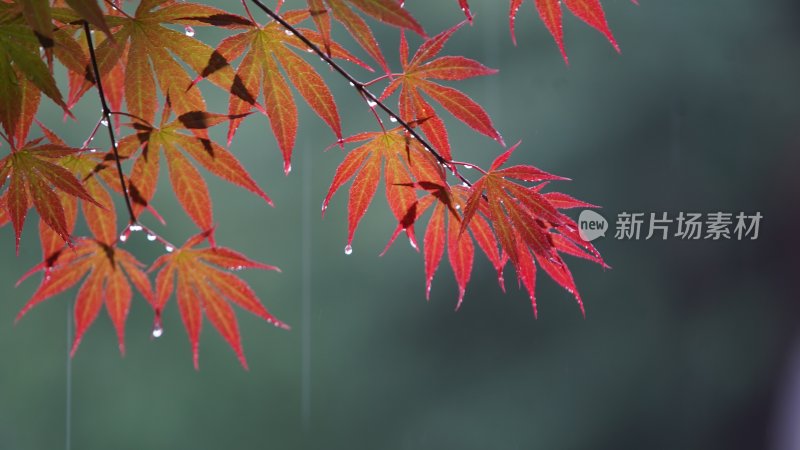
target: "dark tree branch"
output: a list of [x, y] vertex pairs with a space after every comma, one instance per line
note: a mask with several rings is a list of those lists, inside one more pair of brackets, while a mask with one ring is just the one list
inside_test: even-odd
[[453, 175], [468, 186], [473, 185], [470, 181], [460, 174], [455, 166], [445, 158], [416, 131], [413, 127], [366, 88], [373, 82], [365, 84], [357, 80], [335, 61], [311, 41], [296, 28], [284, 20], [282, 16], [271, 9], [260, 0], [251, 0], [252, 3], [299, 39], [312, 51], [330, 66], [333, 70], [346, 79], [373, 111], [378, 107], [394, 120], [413, 138], [420, 142], [424, 149], [433, 155], [440, 164], [450, 169]]
[[92, 67], [102, 110], [102, 119], [105, 123], [108, 130], [111, 146], [115, 161], [120, 183], [128, 212], [130, 217], [130, 224], [135, 224], [137, 220], [132, 204], [126, 183], [120, 157], [118, 151], [118, 146], [113, 127], [111, 116], [112, 112], [108, 105], [102, 83], [100, 70], [98, 64], [90, 28], [89, 23], [84, 21], [83, 26], [86, 37]]

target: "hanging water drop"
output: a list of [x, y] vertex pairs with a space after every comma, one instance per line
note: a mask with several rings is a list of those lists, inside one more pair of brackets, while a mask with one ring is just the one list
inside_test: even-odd
[[160, 338], [163, 334], [163, 328], [160, 323], [157, 323], [153, 328], [152, 333], [152, 337], [156, 339]]
[[291, 31], [291, 30], [287, 29], [284, 31], [287, 36], [291, 36], [295, 34]]
[[172, 253], [174, 251], [174, 247], [170, 245], [166, 245], [165, 247], [165, 251], [168, 253]]
[[398, 121], [397, 117], [392, 115], [392, 116], [389, 117], [390, 122], [394, 123], [398, 122]]
[[376, 102], [372, 100], [368, 100], [367, 103], [370, 108], [375, 108], [373, 107], [377, 106], [377, 102]]
[[351, 245], [349, 243], [347, 246], [346, 244], [344, 251], [346, 255], [350, 255], [353, 253], [353, 249]]
[[157, 236], [155, 234], [149, 233], [147, 235], [147, 240], [151, 242], [155, 241], [157, 238]]
[[102, 126], [108, 126], [109, 122], [108, 121], [106, 118], [102, 118], [100, 122]]
[[185, 35], [189, 37], [193, 37], [195, 34], [195, 30], [190, 26], [186, 26], [185, 29]]
[[138, 232], [143, 230], [143, 228], [141, 225], [135, 224], [133, 226], [132, 224], [129, 228], [131, 232]]
[[123, 233], [119, 236], [120, 243], [121, 242], [126, 242], [128, 238], [128, 236], [127, 232]]
[[463, 166], [464, 168], [469, 170], [473, 168], [473, 166], [468, 164], [466, 164]]

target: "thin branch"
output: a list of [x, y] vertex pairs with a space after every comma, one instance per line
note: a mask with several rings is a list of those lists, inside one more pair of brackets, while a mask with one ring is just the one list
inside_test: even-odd
[[108, 105], [102, 83], [100, 71], [91, 34], [89, 23], [84, 21], [83, 26], [86, 37], [92, 67], [102, 110], [103, 119], [107, 126], [110, 142], [116, 165], [120, 183], [130, 218], [132, 224], [137, 222], [136, 215], [133, 208], [126, 183], [120, 157], [118, 151], [118, 146], [112, 123], [111, 114], [111, 110]]
[[161, 243], [165, 248], [167, 252], [171, 252], [178, 248], [173, 244], [162, 236], [154, 231], [150, 228], [144, 225], [136, 223], [138, 224], [129, 224], [118, 237], [117, 242], [123, 243], [127, 241], [132, 233], [135, 232], [141, 231], [146, 234], [148, 241]]
[[311, 50], [324, 61], [336, 72], [349, 82], [365, 101], [371, 109], [379, 108], [392, 118], [413, 138], [422, 144], [423, 148], [433, 155], [438, 162], [451, 170], [454, 176], [467, 185], [472, 186], [471, 182], [459, 173], [456, 167], [445, 158], [430, 144], [408, 123], [402, 117], [387, 106], [376, 96], [367, 89], [368, 85], [357, 80], [296, 28], [286, 21], [277, 13], [264, 4], [261, 0], [251, 0], [252, 3], [300, 40]]

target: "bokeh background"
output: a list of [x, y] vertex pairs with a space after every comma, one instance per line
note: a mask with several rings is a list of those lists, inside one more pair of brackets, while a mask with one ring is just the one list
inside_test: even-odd
[[[0, 406], [0, 449], [64, 449], [68, 422], [73, 449], [354, 449], [800, 449], [800, 307], [797, 293], [800, 142], [800, 7], [795, 0], [643, 1], [639, 8], [624, 0], [604, 1], [608, 19], [624, 52], [618, 56], [598, 33], [565, 12], [565, 34], [571, 65], [566, 67], [529, 1], [520, 12], [516, 49], [508, 36], [506, 1], [473, 0], [477, 22], [459, 32], [444, 52], [471, 56], [501, 70], [499, 75], [457, 85], [485, 105], [508, 142], [524, 141], [511, 162], [531, 164], [575, 180], [557, 188], [598, 205], [611, 220], [620, 212], [761, 212], [764, 217], [757, 241], [620, 241], [609, 237], [596, 243], [614, 270], [606, 271], [578, 260], [570, 262], [588, 308], [585, 320], [569, 295], [543, 276], [538, 280], [539, 320], [534, 320], [526, 294], [513, 287], [503, 296], [488, 263], [479, 256], [462, 310], [454, 312], [457, 290], [445, 263], [437, 274], [430, 303], [425, 301], [422, 258], [403, 242], [382, 258], [377, 257], [395, 225], [380, 194], [359, 229], [352, 256], [345, 256], [346, 194], [337, 196], [323, 221], [318, 208], [343, 153], [324, 150], [335, 138], [305, 105], [300, 105], [302, 120], [292, 175], [284, 178], [278, 151], [264, 117], [248, 118], [231, 148], [276, 202], [275, 210], [239, 189], [211, 181], [220, 243], [282, 268], [284, 273], [244, 273], [271, 311], [294, 327], [284, 333], [242, 313], [239, 319], [251, 371], [242, 371], [233, 353], [207, 323], [201, 339], [200, 372], [192, 368], [189, 345], [174, 302], [166, 311], [164, 337], [151, 340], [152, 312], [141, 298], [135, 299], [127, 329], [127, 356], [120, 358], [110, 320], [102, 313], [72, 362], [71, 412], [67, 421], [66, 321], [73, 291], [41, 305], [15, 326], [13, 319], [38, 284], [33, 279], [14, 289], [15, 280], [39, 258], [33, 221], [25, 231], [21, 256], [15, 259], [11, 229], [0, 230]], [[321, 67], [334, 90], [347, 134], [375, 128], [373, 117], [344, 81]], [[91, 92], [76, 110], [81, 122], [64, 124], [56, 108], [45, 106], [40, 117], [77, 146], [96, 121], [97, 101]], [[487, 165], [502, 149], [450, 119], [454, 153], [461, 159]], [[463, 20], [454, 0], [428, 2], [405, 2], [432, 35]], [[178, 243], [195, 232], [164, 183], [156, 204], [170, 222], [163, 235]], [[164, 251], [136, 234], [125, 246], [150, 263]], [[375, 26], [389, 59], [396, 63], [396, 30]], [[208, 88], [210, 110], [225, 112], [226, 95]], [[197, 36], [214, 44], [224, 35], [214, 30], [198, 29]], [[238, 1], [215, 3], [239, 11]]]

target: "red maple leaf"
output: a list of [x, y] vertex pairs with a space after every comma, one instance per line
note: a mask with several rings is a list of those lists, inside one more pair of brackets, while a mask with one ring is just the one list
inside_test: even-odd
[[442, 85], [432, 80], [453, 81], [494, 74], [498, 72], [471, 59], [459, 56], [444, 56], [436, 58], [446, 43], [463, 24], [463, 22], [424, 42], [410, 60], [407, 41], [404, 34], [401, 35], [400, 52], [403, 71], [388, 85], [381, 96], [382, 100], [400, 90], [398, 104], [401, 117], [408, 122], [417, 121], [431, 144], [448, 160], [452, 159], [446, 128], [442, 120], [423, 96], [431, 98], [458, 119], [476, 131], [486, 135], [504, 145], [501, 135], [495, 128], [489, 116], [482, 107], [462, 92], [447, 86]]
[[544, 185], [525, 186], [510, 180], [536, 183], [564, 179], [533, 167], [523, 165], [501, 168], [518, 148], [518, 144], [494, 160], [490, 168], [470, 189], [469, 197], [463, 210], [462, 232], [480, 213], [490, 221], [506, 258], [514, 265], [519, 280], [529, 293], [535, 315], [537, 311], [535, 295], [536, 270], [537, 264], [554, 280], [574, 296], [583, 313], [584, 306], [569, 268], [561, 257], [560, 253], [581, 257], [607, 267], [595, 247], [581, 238], [576, 222], [557, 210], [575, 207], [588, 207], [592, 206], [559, 193], [549, 194], [540, 193]]
[[242, 365], [247, 369], [247, 364], [241, 343], [237, 320], [229, 302], [234, 304], [278, 327], [285, 329], [290, 329], [267, 311], [249, 285], [231, 272], [246, 269], [279, 270], [278, 268], [253, 261], [241, 254], [223, 247], [197, 248], [210, 235], [207, 231], [190, 238], [184, 245], [161, 257], [151, 266], [150, 271], [158, 270], [155, 298], [153, 303], [156, 313], [156, 324], [160, 327], [160, 317], [165, 306], [174, 291], [182, 319], [188, 334], [192, 348], [194, 367], [199, 368], [199, 336], [201, 331], [203, 311], [212, 324], [235, 351]]
[[[565, 49], [563, 35], [562, 2], [571, 13], [589, 25], [601, 32], [619, 53], [619, 47], [608, 25], [603, 8], [599, 0], [533, 0], [541, 19], [556, 42], [565, 61], [569, 62]], [[516, 15], [524, 0], [510, 0], [509, 24], [513, 41], [516, 45], [515, 27]], [[472, 17], [467, 0], [458, 0], [462, 10], [471, 22]], [[638, 0], [632, 0], [633, 4], [638, 4]]]

